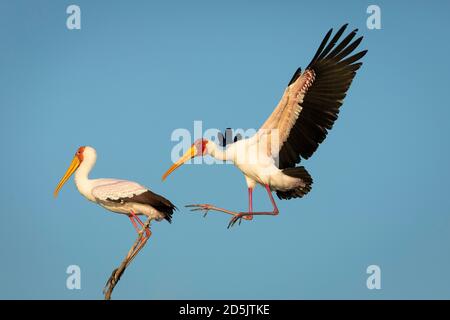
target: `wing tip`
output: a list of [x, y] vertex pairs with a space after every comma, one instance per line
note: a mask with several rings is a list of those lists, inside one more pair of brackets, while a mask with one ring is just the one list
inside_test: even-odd
[[294, 73], [291, 79], [288, 84], [288, 86], [289, 86], [296, 81], [301, 74], [301, 67], [298, 67]]

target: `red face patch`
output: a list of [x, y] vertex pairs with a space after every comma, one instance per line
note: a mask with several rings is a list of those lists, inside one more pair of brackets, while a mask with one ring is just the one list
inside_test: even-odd
[[206, 145], [207, 147], [208, 140], [202, 139], [202, 154], [204, 154], [206, 150]]
[[203, 155], [205, 153], [208, 140], [204, 139], [198, 139], [194, 144], [197, 150], [200, 151], [201, 149], [201, 155]]
[[83, 152], [84, 154], [85, 146], [80, 146], [82, 147], [79, 147], [75, 155], [77, 156], [80, 161], [83, 161], [84, 157]]

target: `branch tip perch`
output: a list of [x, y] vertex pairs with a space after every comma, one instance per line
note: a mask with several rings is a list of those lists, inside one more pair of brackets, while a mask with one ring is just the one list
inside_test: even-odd
[[[110, 300], [113, 291], [118, 282], [128, 266], [130, 265], [133, 260], [142, 249], [145, 245], [151, 235], [150, 228], [150, 224], [153, 218], [148, 218], [143, 227], [139, 233], [136, 240], [128, 252], [126, 256], [118, 268], [114, 269], [103, 290], [105, 296], [105, 300]], [[147, 235], [144, 234], [147, 233]]]

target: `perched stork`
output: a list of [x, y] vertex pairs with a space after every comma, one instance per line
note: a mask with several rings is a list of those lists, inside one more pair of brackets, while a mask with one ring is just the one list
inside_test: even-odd
[[[313, 180], [304, 167], [295, 165], [302, 159], [311, 157], [332, 127], [338, 116], [339, 109], [357, 71], [363, 63], [358, 61], [366, 54], [367, 50], [353, 53], [364, 37], [353, 40], [358, 30], [351, 31], [343, 40], [338, 42], [348, 25], [343, 25], [331, 39], [333, 29], [329, 30], [311, 61], [304, 71], [297, 69], [276, 108], [257, 133], [252, 137], [234, 142], [221, 148], [211, 141], [204, 139], [197, 140], [191, 147], [163, 176], [163, 180], [173, 171], [191, 158], [198, 156], [209, 155], [217, 159], [232, 161], [244, 174], [248, 188], [249, 205], [247, 212], [236, 212], [205, 204], [188, 205], [195, 211], [200, 211], [207, 214], [209, 210], [220, 211], [233, 215], [228, 228], [243, 218], [250, 221], [254, 215], [278, 215], [279, 211], [272, 196], [273, 190], [281, 200], [302, 197], [310, 191]], [[257, 184], [264, 186], [274, 207], [272, 212], [253, 212], [252, 191]]]
[[144, 223], [140, 220], [139, 215], [144, 215], [157, 221], [165, 219], [169, 222], [171, 222], [173, 212], [176, 208], [170, 201], [159, 195], [154, 193], [138, 183], [130, 181], [114, 179], [89, 179], [88, 175], [95, 164], [96, 160], [96, 152], [94, 148], [87, 146], [82, 146], [77, 151], [70, 165], [65, 174], [58, 184], [54, 192], [55, 198], [59, 191], [75, 171], [75, 183], [78, 190], [88, 200], [96, 203], [110, 211], [127, 215], [139, 235], [144, 231], [143, 240], [147, 240], [151, 236], [151, 232], [148, 228], [140, 230], [137, 224], [144, 228]]

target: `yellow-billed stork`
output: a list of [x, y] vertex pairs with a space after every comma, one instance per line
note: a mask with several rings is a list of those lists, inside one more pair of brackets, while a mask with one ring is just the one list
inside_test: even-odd
[[[273, 190], [281, 200], [302, 197], [310, 191], [313, 180], [303, 166], [296, 167], [302, 158], [307, 159], [313, 154], [326, 137], [338, 116], [339, 109], [357, 71], [363, 65], [359, 60], [367, 53], [367, 49], [354, 54], [354, 51], [362, 41], [362, 36], [353, 41], [358, 29], [354, 30], [338, 43], [348, 24], [339, 29], [331, 39], [333, 28], [326, 34], [313, 58], [303, 73], [298, 67], [276, 108], [257, 133], [249, 138], [240, 140], [221, 148], [209, 140], [199, 138], [191, 147], [163, 176], [163, 180], [173, 171], [191, 158], [198, 156], [209, 155], [217, 159], [232, 161], [244, 174], [248, 188], [249, 207], [247, 212], [236, 212], [205, 204], [188, 205], [195, 211], [200, 211], [207, 214], [209, 210], [220, 211], [233, 215], [228, 227], [243, 219], [251, 220], [254, 215], [277, 215], [279, 211], [272, 196]], [[252, 192], [256, 184], [264, 185], [274, 208], [272, 212], [253, 212]]]
[[139, 215], [145, 215], [153, 220], [160, 221], [164, 219], [171, 222], [173, 212], [176, 208], [170, 201], [159, 195], [154, 193], [145, 187], [135, 182], [125, 180], [111, 179], [89, 179], [89, 174], [95, 163], [97, 158], [95, 149], [89, 146], [82, 146], [77, 151], [69, 167], [57, 186], [54, 192], [55, 198], [63, 186], [75, 171], [75, 183], [78, 190], [88, 200], [96, 203], [110, 211], [127, 215], [138, 233], [145, 231], [144, 238], [148, 239], [151, 235], [151, 231], [147, 228], [144, 230], [140, 230], [137, 223], [144, 228], [144, 223], [140, 220]]

